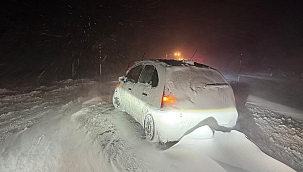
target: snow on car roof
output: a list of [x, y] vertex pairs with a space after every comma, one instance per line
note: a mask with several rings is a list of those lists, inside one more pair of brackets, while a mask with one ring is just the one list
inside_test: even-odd
[[166, 59], [147, 59], [149, 60], [137, 61], [134, 63], [138, 64], [136, 63], [153, 62], [161, 62], [168, 66], [193, 66], [203, 68], [207, 68], [217, 70], [213, 68], [204, 64], [202, 64], [195, 62], [191, 60], [182, 60]]
[[212, 68], [206, 65], [202, 64], [189, 60], [181, 60], [165, 59], [157, 59], [158, 61], [163, 62], [171, 66], [193, 66], [207, 68]]

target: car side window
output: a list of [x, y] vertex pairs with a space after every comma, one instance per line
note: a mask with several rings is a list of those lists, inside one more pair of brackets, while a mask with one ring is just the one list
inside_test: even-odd
[[148, 83], [148, 85], [151, 81], [152, 75], [154, 68], [154, 66], [150, 65], [146, 65], [143, 70], [139, 79], [139, 83]]
[[142, 70], [142, 66], [140, 65], [138, 66], [137, 66], [131, 69], [130, 70], [127, 74], [126, 76], [127, 80], [133, 82], [133, 83], [137, 83]]
[[139, 80], [140, 83], [151, 84], [152, 87], [156, 87], [158, 84], [158, 75], [157, 71], [153, 65], [146, 65], [144, 68], [140, 77]]
[[154, 71], [153, 70], [152, 81], [152, 87], [154, 87], [158, 86], [159, 78], [158, 77], [158, 73], [156, 69], [156, 67]]

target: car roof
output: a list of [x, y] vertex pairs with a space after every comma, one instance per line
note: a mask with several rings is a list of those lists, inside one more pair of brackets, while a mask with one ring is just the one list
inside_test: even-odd
[[172, 66], [193, 66], [203, 68], [207, 68], [217, 70], [213, 68], [204, 64], [202, 64], [195, 62], [191, 60], [182, 60], [166, 59], [148, 59], [150, 60], [137, 61], [137, 63], [147, 63], [149, 62], [156, 63], [158, 62], [167, 67]]
[[174, 66], [194, 66], [199, 67], [210, 68], [212, 67], [206, 66], [208, 65], [198, 63], [191, 60], [181, 60], [165, 59], [158, 59], [158, 61], [166, 63], [167, 65]]

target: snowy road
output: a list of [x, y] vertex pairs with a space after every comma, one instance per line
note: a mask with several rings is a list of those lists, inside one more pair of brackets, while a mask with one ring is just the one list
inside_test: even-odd
[[[1, 99], [0, 127], [2, 141], [0, 145], [0, 171], [292, 171], [292, 169], [267, 155], [241, 133], [233, 130], [231, 133], [215, 132], [213, 138], [206, 128], [200, 128], [185, 137], [178, 143], [160, 146], [146, 141], [143, 137], [143, 131], [140, 125], [133, 120], [129, 115], [115, 110], [109, 100], [115, 83], [107, 82], [101, 83], [101, 89], [95, 86], [95, 82], [87, 81], [79, 83], [72, 81], [65, 81], [64, 84], [58, 83], [51, 87], [45, 87], [42, 91], [32, 90], [24, 93], [16, 92], [12, 90], [2, 90]], [[273, 153], [273, 157], [289, 165], [298, 170], [302, 169], [302, 124], [290, 118], [284, 118], [280, 115], [255, 105], [239, 106], [240, 115], [238, 129], [259, 145], [264, 152], [268, 151]], [[267, 138], [272, 142], [267, 142]]]

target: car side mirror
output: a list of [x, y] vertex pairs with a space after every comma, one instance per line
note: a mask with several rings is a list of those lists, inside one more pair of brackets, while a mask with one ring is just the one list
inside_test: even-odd
[[126, 81], [126, 77], [124, 76], [122, 76], [118, 78], [119, 82], [121, 82], [125, 83]]

